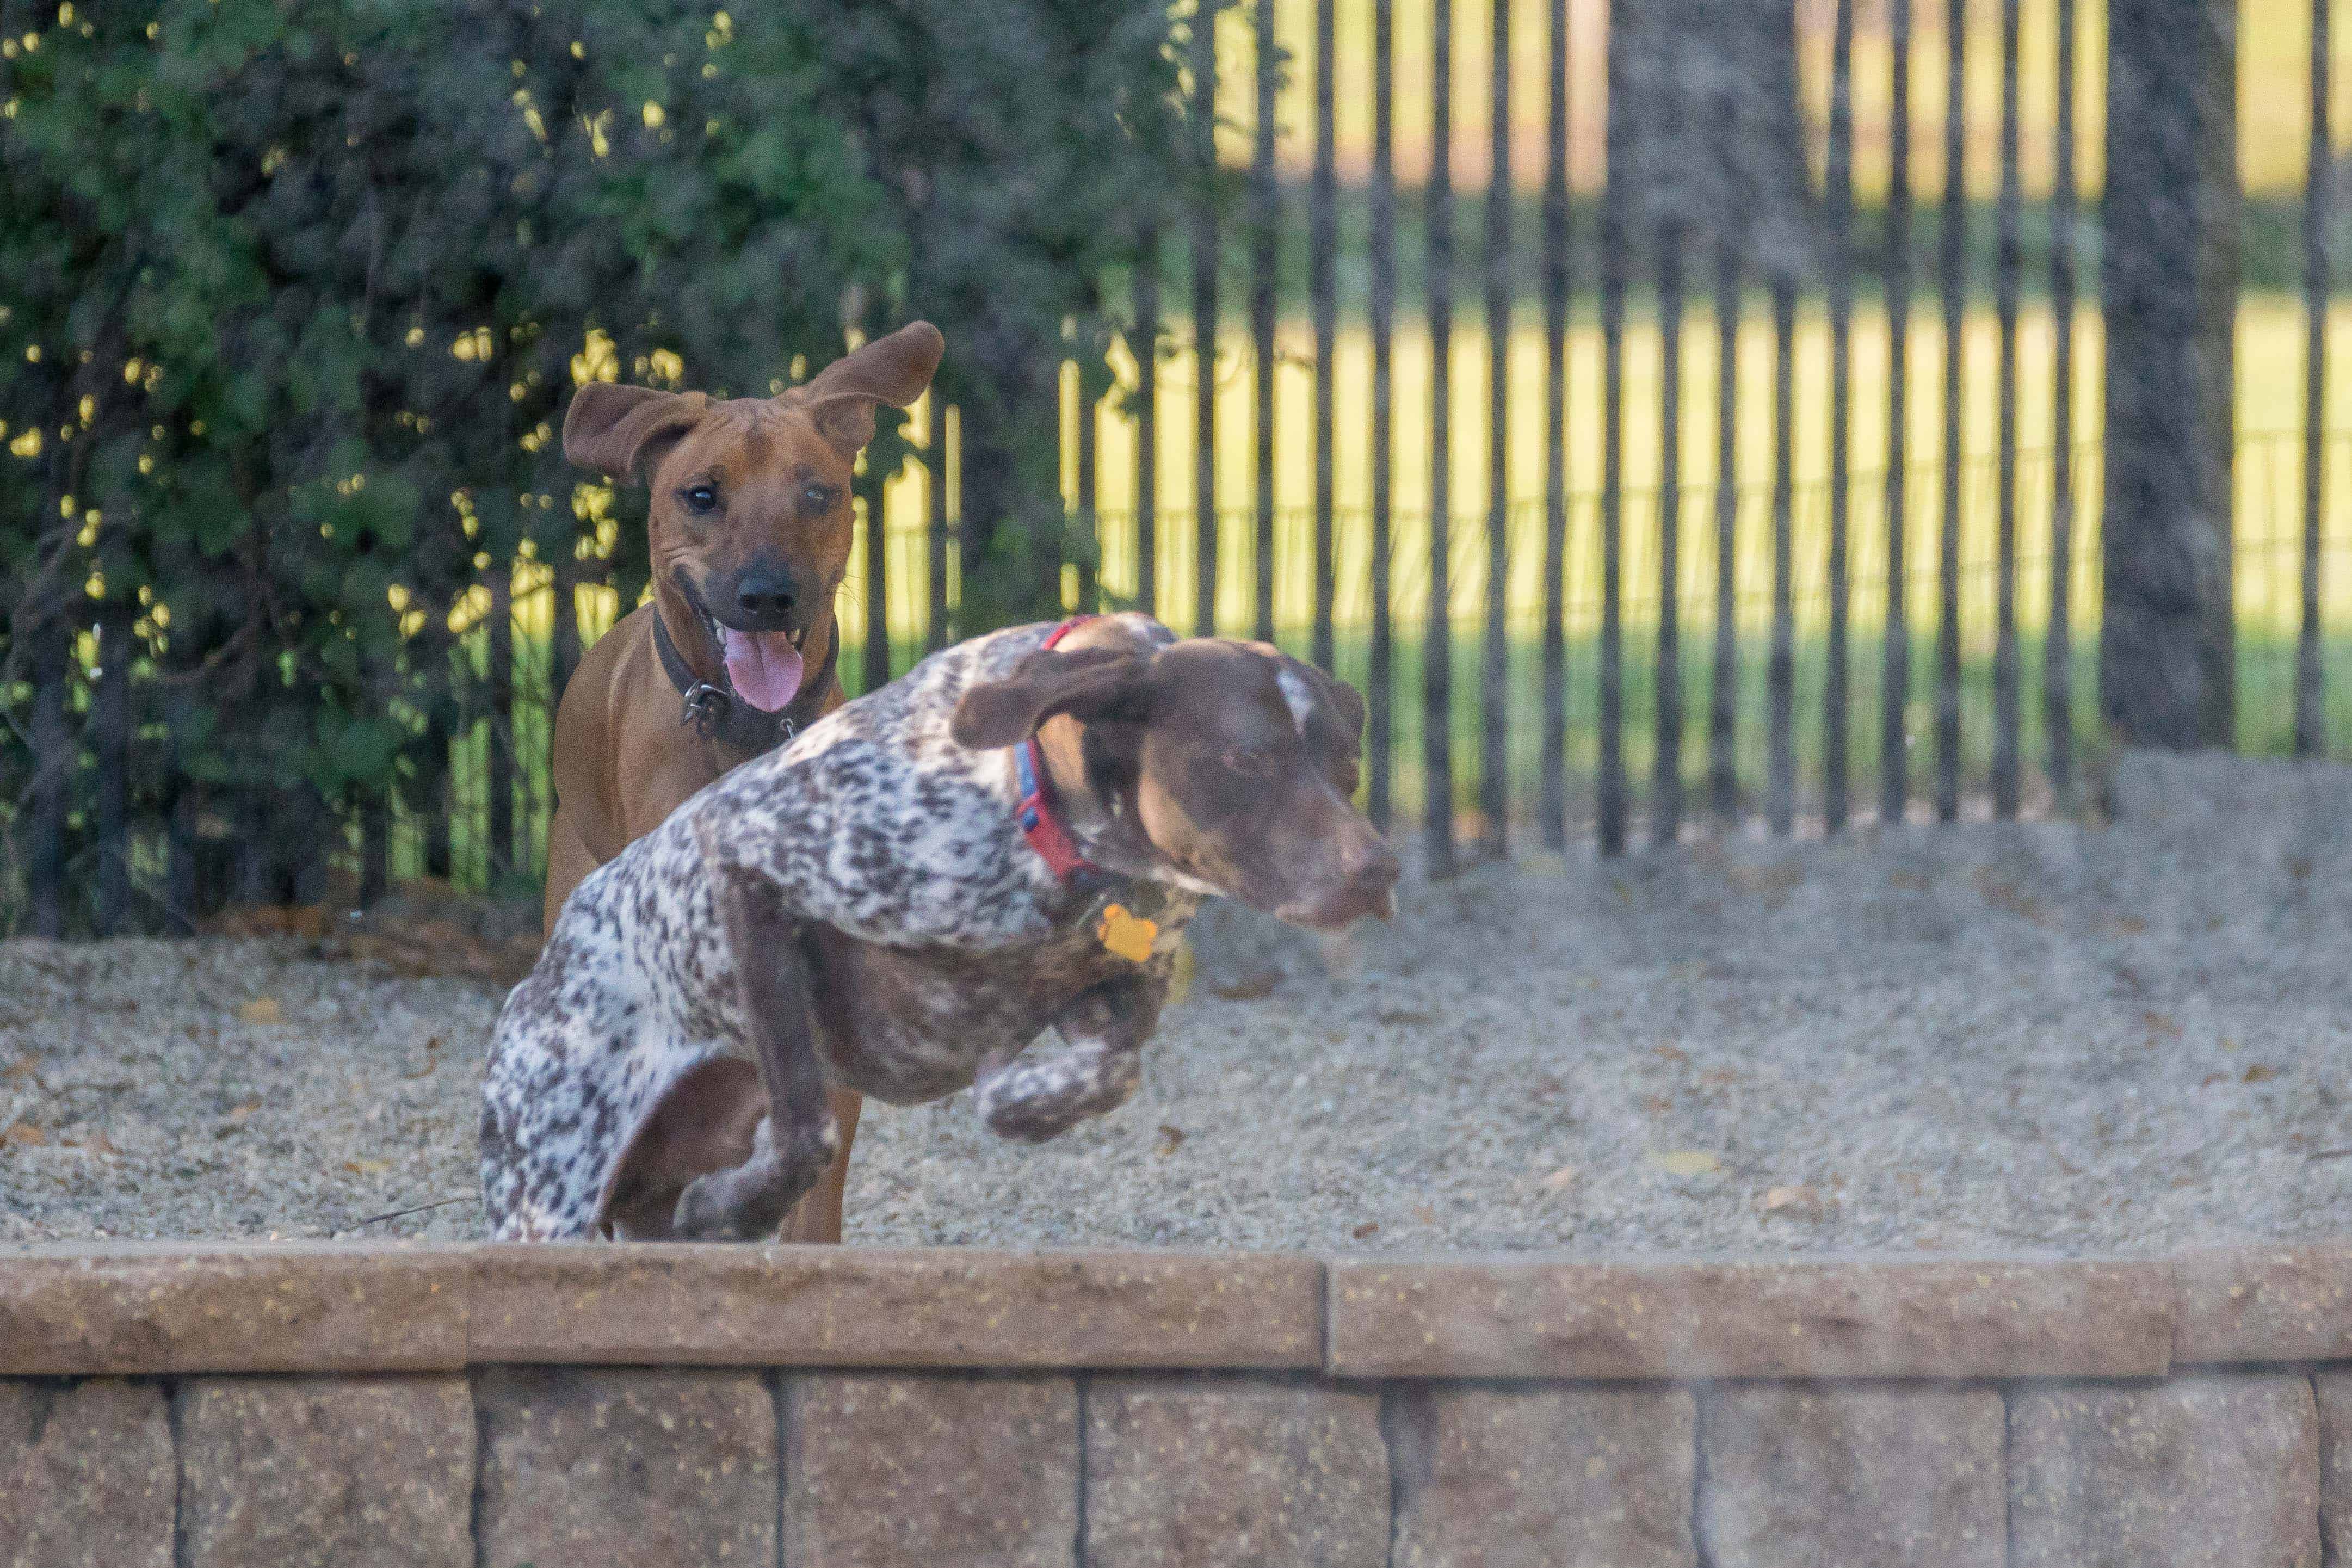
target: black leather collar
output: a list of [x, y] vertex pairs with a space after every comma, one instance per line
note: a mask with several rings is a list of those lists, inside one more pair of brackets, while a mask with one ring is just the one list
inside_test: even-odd
[[679, 721], [705, 737], [755, 754], [769, 751], [793, 738], [805, 724], [813, 721], [833, 679], [838, 647], [837, 631], [832, 637], [821, 667], [807, 674], [799, 691], [784, 710], [771, 713], [737, 700], [722, 667], [718, 686], [698, 679], [676, 647], [657, 608], [654, 618], [654, 638], [664, 672], [684, 700]]

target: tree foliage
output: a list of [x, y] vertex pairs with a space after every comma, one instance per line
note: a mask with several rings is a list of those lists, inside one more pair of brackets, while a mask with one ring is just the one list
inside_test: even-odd
[[[1131, 246], [1134, 193], [1174, 186], [1166, 9], [1129, 0], [897, 1], [870, 6], [719, 8], [660, 0], [483, 0], [437, 6], [396, 0], [0, 0], [0, 594], [7, 603], [0, 805], [38, 915], [43, 887], [108, 853], [104, 780], [127, 776], [131, 817], [174, 827], [174, 877], [147, 879], [154, 905], [220, 895], [186, 883], [196, 838], [243, 834], [232, 892], [264, 899], [314, 892], [323, 851], [356, 823], [378, 836], [392, 800], [430, 817], [449, 776], [449, 745], [496, 708], [504, 638], [480, 637], [519, 557], [635, 595], [646, 571], [631, 500], [578, 484], [555, 439], [570, 387], [586, 375], [760, 395], [839, 354], [845, 336], [927, 313], [950, 334], [946, 392], [968, 406], [966, 449], [1009, 478], [968, 508], [969, 624], [1036, 606], [986, 563], [1056, 549], [1056, 386], [1066, 354], [1101, 355], [1095, 283]], [[132, 694], [117, 717], [101, 701], [110, 666]]]

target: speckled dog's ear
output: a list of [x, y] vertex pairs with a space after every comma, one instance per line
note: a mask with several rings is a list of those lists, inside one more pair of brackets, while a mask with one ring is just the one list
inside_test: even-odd
[[1128, 650], [1082, 647], [1067, 651], [1042, 649], [1028, 656], [1007, 679], [971, 686], [958, 701], [950, 730], [956, 742], [972, 750], [1011, 746], [1029, 738], [1047, 719], [1063, 712], [1088, 723], [1116, 717], [1141, 718], [1150, 659]]
[[1367, 718], [1367, 710], [1361, 695], [1349, 684], [1328, 674], [1314, 665], [1277, 651], [1277, 657], [1283, 666], [1307, 680], [1329, 705], [1356, 741], [1360, 742]]

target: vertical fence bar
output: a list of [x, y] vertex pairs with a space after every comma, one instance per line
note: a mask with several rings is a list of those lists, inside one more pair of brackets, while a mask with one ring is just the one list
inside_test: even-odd
[[[451, 717], [458, 699], [446, 679], [436, 684], [427, 718], [413, 793], [403, 791], [420, 821], [424, 875], [446, 881], [453, 878], [452, 820], [455, 805], [450, 786], [450, 756], [453, 731]], [[446, 676], [447, 656], [446, 648], [439, 651]]]
[[2045, 731], [2050, 784], [2059, 810], [2071, 808], [2074, 795], [2072, 645], [2072, 563], [2074, 499], [2073, 340], [2075, 294], [2076, 186], [2074, 158], [2075, 23], [2074, 0], [2057, 0], [2056, 100], [2053, 178], [2051, 303], [2053, 336], [2053, 487], [2050, 544], [2050, 597], [2043, 665]]
[[29, 934], [51, 938], [62, 937], [66, 921], [66, 844], [76, 747], [67, 721], [71, 627], [62, 616], [39, 613], [24, 617], [37, 644], [31, 661], [34, 698], [30, 739], [33, 768], [26, 870]]
[[2098, 705], [2104, 735], [2120, 745], [2182, 749], [2233, 745], [2236, 733], [2233, 493], [2236, 443], [2236, 310], [2242, 279], [2243, 210], [2237, 148], [2238, 58], [2233, 5], [2222, 0], [2110, 0], [2105, 7], [2107, 65], [2099, 289], [2104, 324]]
[[1938, 570], [1936, 812], [1940, 822], [1955, 822], [1958, 814], [1960, 748], [1959, 574], [1963, 449], [1961, 426], [1965, 352], [1963, 310], [1966, 205], [1964, 119], [1967, 0], [1947, 0], [1948, 56], [1942, 208], [1939, 237], [1939, 282], [1943, 309], [1943, 376], [1942, 507]]
[[2017, 324], [2021, 260], [2019, 226], [2021, 197], [2019, 151], [2019, 82], [2020, 0], [2003, 0], [2001, 41], [2002, 105], [2000, 138], [2000, 180], [1997, 207], [1996, 296], [1999, 323], [1998, 432], [1999, 479], [1996, 645], [1994, 668], [1995, 731], [1992, 762], [1993, 814], [2001, 820], [2016, 816], [2020, 802], [2021, 732], [2019, 651], [2016, 618], [2017, 392]]
[[1450, 163], [1452, 0], [1432, 0], [1433, 77], [1431, 162], [1425, 197], [1427, 299], [1431, 363], [1430, 511], [1428, 521], [1429, 599], [1423, 646], [1423, 717], [1425, 857], [1427, 874], [1435, 879], [1450, 875], [1454, 868], [1451, 744], [1450, 510], [1450, 364], [1452, 342], [1453, 197]]
[[1716, 220], [1718, 225], [1715, 290], [1717, 332], [1717, 389], [1716, 519], [1717, 575], [1715, 643], [1709, 697], [1709, 796], [1711, 811], [1727, 826], [1739, 811], [1736, 752], [1738, 694], [1737, 573], [1737, 387], [1743, 236], [1740, 223], [1738, 168], [1729, 162], [1738, 129], [1738, 93], [1726, 89], [1722, 98], [1720, 142], [1728, 175]]
[[1774, 393], [1773, 563], [1771, 624], [1768, 669], [1769, 708], [1767, 816], [1770, 832], [1785, 837], [1793, 831], [1794, 787], [1793, 461], [1793, 387], [1795, 280], [1784, 263], [1772, 276], [1771, 302], [1774, 331]]
[[580, 564], [569, 542], [551, 566], [551, 605], [552, 634], [549, 703], [551, 748], [554, 731], [552, 717], [583, 653], [578, 617], [577, 594], [580, 579]]
[[1831, 360], [1828, 615], [1823, 717], [1823, 811], [1825, 830], [1834, 835], [1845, 826], [1848, 816], [1849, 672], [1848, 644], [1849, 600], [1848, 553], [1851, 339], [1851, 259], [1853, 132], [1852, 85], [1853, 0], [1838, 0], [1835, 15], [1825, 178], [1828, 235], [1827, 300]]
[[1626, 187], [1630, 181], [1631, 121], [1624, 46], [1612, 26], [1606, 60], [1605, 172], [1600, 221], [1600, 310], [1602, 342], [1601, 605], [1598, 658], [1597, 811], [1599, 847], [1604, 856], [1621, 855], [1625, 848], [1627, 791], [1622, 748], [1622, 561], [1623, 323], [1627, 252]]
[[1481, 711], [1481, 854], [1493, 858], [1506, 854], [1507, 839], [1508, 613], [1508, 380], [1513, 276], [1510, 142], [1510, 0], [1491, 0], [1492, 26], [1489, 174], [1486, 203], [1485, 309], [1488, 342], [1488, 439], [1487, 574]]
[[2330, 279], [2326, 243], [2333, 171], [2329, 123], [2329, 0], [2313, 0], [2309, 148], [2304, 221], [2305, 316], [2305, 396], [2301, 626], [2298, 644], [2294, 707], [2294, 746], [2297, 756], [2317, 756], [2325, 751], [2324, 695], [2320, 637], [2320, 579], [2326, 391], [2326, 329]]
[[1255, 636], [1264, 642], [1274, 638], [1275, 542], [1275, 349], [1276, 242], [1279, 205], [1274, 172], [1277, 68], [1274, 4], [1260, 0], [1255, 6], [1256, 102], [1252, 179], [1251, 310], [1255, 372], [1255, 509], [1254, 566], [1255, 598]]
[[853, 489], [863, 496], [865, 517], [864, 563], [866, 629], [863, 659], [863, 689], [872, 691], [888, 681], [891, 671], [887, 572], [887, 529], [884, 512], [882, 474], [869, 460], [868, 468], [854, 476]]
[[380, 784], [370, 784], [360, 792], [357, 815], [361, 841], [361, 870], [357, 902], [362, 908], [372, 906], [380, 900], [389, 889], [392, 816], [390, 790]]
[[1099, 396], [1090, 373], [1104, 342], [1099, 333], [1089, 332], [1081, 343], [1086, 357], [1079, 364], [1076, 418], [1076, 506], [1080, 539], [1076, 555], [1076, 601], [1074, 613], [1093, 614], [1101, 608], [1099, 575], [1101, 532], [1097, 487], [1098, 473]]
[[1880, 820], [1899, 825], [1906, 814], [1908, 795], [1907, 732], [1910, 658], [1906, 584], [1908, 317], [1911, 294], [1910, 50], [1912, 0], [1890, 0], [1890, 177], [1885, 211], [1885, 282], [1889, 375], [1887, 407], [1885, 611], [1882, 686]]
[[1160, 233], [1156, 219], [1147, 219], [1140, 229], [1133, 293], [1135, 321], [1130, 350], [1138, 374], [1134, 511], [1137, 572], [1135, 606], [1157, 617], [1157, 488], [1158, 347], [1161, 329], [1160, 293]]
[[[933, 652], [948, 646], [950, 629], [949, 604], [948, 438], [948, 411], [941, 391], [935, 387], [927, 394], [924, 463], [928, 557], [927, 646]], [[1147, 363], [1147, 400], [1149, 394], [1149, 367]], [[1139, 470], [1149, 460], [1139, 458]]]
[[1334, 668], [1334, 599], [1336, 591], [1333, 522], [1336, 304], [1335, 264], [1337, 246], [1334, 60], [1335, 0], [1318, 0], [1316, 19], [1315, 150], [1310, 195], [1310, 289], [1315, 337], [1314, 600], [1310, 653], [1314, 662], [1328, 672]]
[[1541, 282], [1544, 301], [1547, 378], [1546, 440], [1546, 504], [1542, 650], [1541, 830], [1545, 847], [1555, 852], [1565, 849], [1567, 798], [1566, 755], [1567, 688], [1565, 620], [1568, 374], [1566, 336], [1570, 287], [1570, 212], [1568, 177], [1569, 8], [1566, 0], [1550, 0], [1549, 22], [1547, 159], [1543, 202], [1544, 236]]
[[133, 653], [131, 644], [131, 612], [128, 602], [110, 602], [100, 633], [100, 671], [93, 697], [90, 723], [95, 752], [94, 782], [96, 786], [95, 837], [98, 859], [92, 928], [100, 937], [119, 932], [129, 914], [131, 849], [129, 792], [132, 730], [130, 672]]
[[184, 779], [173, 780], [173, 795], [168, 810], [165, 851], [165, 929], [170, 934], [187, 935], [195, 932], [194, 923], [213, 890], [206, 877], [200, 872], [197, 826], [200, 805], [197, 786]]
[[1193, 633], [1204, 636], [1214, 633], [1217, 582], [1217, 521], [1215, 479], [1215, 401], [1220, 247], [1215, 189], [1217, 172], [1214, 130], [1217, 69], [1215, 27], [1219, 0], [1196, 0], [1193, 16], [1192, 57], [1194, 131], [1202, 189], [1193, 216], [1192, 255], [1196, 381], [1194, 478], [1196, 543]]
[[1392, 0], [1373, 0], [1373, 141], [1368, 220], [1370, 274], [1368, 313], [1371, 354], [1370, 459], [1371, 629], [1368, 675], [1368, 816], [1384, 833], [1389, 826], [1392, 798], [1392, 639], [1391, 579], [1392, 540], [1391, 456], [1392, 333], [1395, 290], [1395, 191], [1392, 154]]
[[[1654, 722], [1654, 775], [1651, 825], [1654, 843], [1671, 844], [1679, 838], [1683, 798], [1681, 769], [1684, 716], [1679, 637], [1679, 561], [1681, 492], [1681, 397], [1684, 233], [1679, 195], [1668, 194], [1656, 227], [1656, 276], [1660, 365], [1660, 481], [1657, 504], [1659, 588]], [[1672, 110], [1678, 85], [1668, 83], [1662, 93], [1666, 108], [1660, 137], [1671, 148], [1676, 128]]]
[[512, 584], [513, 567], [510, 560], [495, 560], [489, 574], [490, 603], [487, 624], [488, 700], [487, 758], [488, 877], [492, 883], [519, 866], [515, 831], [514, 663]]

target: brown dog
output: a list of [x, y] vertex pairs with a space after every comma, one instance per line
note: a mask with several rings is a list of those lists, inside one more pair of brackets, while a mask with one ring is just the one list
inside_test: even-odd
[[[648, 523], [654, 600], [628, 614], [588, 652], [563, 694], [556, 721], [552, 771], [557, 804], [549, 838], [544, 922], [549, 931], [575, 887], [706, 785], [842, 704], [834, 598], [845, 573], [855, 529], [849, 490], [855, 458], [875, 434], [875, 405], [909, 405], [927, 388], [945, 346], [938, 329], [919, 321], [865, 345], [782, 396], [714, 402], [705, 395], [593, 382], [575, 393], [562, 431], [566, 458], [626, 484], [643, 479], [651, 488]], [[843, 1128], [837, 1157], [785, 1229], [790, 1240], [838, 1242], [847, 1155], [861, 1103], [855, 1092], [836, 1091], [833, 1106]]]

